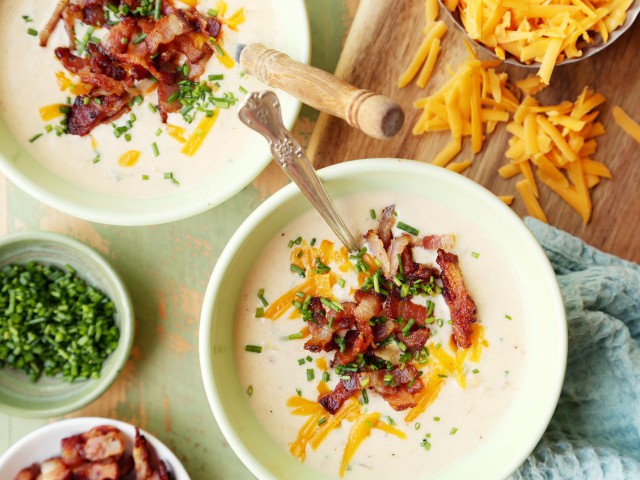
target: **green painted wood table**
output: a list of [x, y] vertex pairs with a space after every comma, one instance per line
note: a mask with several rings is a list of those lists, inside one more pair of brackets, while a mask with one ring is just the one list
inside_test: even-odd
[[[253, 478], [225, 441], [215, 421], [207, 400], [201, 378], [198, 353], [198, 323], [205, 289], [217, 258], [237, 227], [265, 198], [287, 182], [277, 168], [268, 168], [254, 183], [225, 203], [193, 218], [164, 225], [148, 227], [118, 227], [91, 223], [68, 216], [34, 200], [0, 175], [0, 235], [27, 230], [41, 230], [57, 232], [79, 239], [103, 254], [122, 276], [133, 298], [136, 320], [135, 341], [131, 356], [123, 372], [110, 389], [95, 402], [70, 416], [98, 416], [115, 418], [138, 425], [157, 436], [172, 449], [183, 462], [193, 480]], [[347, 26], [353, 16], [355, 2], [347, 0], [307, 0], [313, 41], [312, 64], [332, 72], [337, 63]], [[30, 420], [0, 414], [0, 454], [26, 434], [55, 419]], [[294, 129], [301, 142], [306, 144], [315, 123], [317, 112], [304, 108]]]

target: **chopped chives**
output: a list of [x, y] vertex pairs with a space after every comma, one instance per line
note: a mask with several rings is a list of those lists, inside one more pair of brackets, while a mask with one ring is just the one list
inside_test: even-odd
[[243, 94], [247, 94], [249, 92], [241, 85], [238, 87], [239, 89]]
[[438, 374], [438, 377], [443, 378], [448, 378], [448, 375], [444, 374]]
[[406, 336], [409, 334], [410, 330], [415, 323], [415, 319], [411, 318], [407, 323], [402, 329], [402, 333], [405, 337]]
[[159, 20], [161, 16], [161, 12], [162, 0], [156, 0], [155, 5], [154, 14], [154, 18], [155, 20]]
[[253, 386], [251, 385], [249, 385], [247, 389], [247, 395], [251, 397], [253, 393]]
[[368, 404], [369, 402], [367, 390], [362, 390], [362, 398], [363, 404]]
[[377, 218], [376, 215], [375, 210], [373, 209], [371, 209], [370, 212], [371, 219], [375, 220]]
[[302, 365], [307, 361], [303, 358], [299, 359], [298, 360], [298, 364], [301, 365]]
[[296, 297], [300, 298], [304, 298], [305, 294], [304, 292], [300, 291], [299, 291], [295, 293]]
[[322, 379], [324, 382], [328, 382], [330, 379], [330, 375], [328, 371], [324, 371], [322, 375]]
[[67, 106], [60, 106], [59, 109], [60, 112], [66, 114], [70, 112], [71, 110], [71, 108]]
[[31, 137], [28, 141], [31, 143], [33, 143], [43, 135], [42, 133], [38, 133]]
[[302, 394], [301, 389], [297, 388], [295, 389], [298, 396], [301, 396]]
[[96, 152], [96, 154], [92, 160], [92, 163], [95, 164], [99, 162], [101, 158], [99, 153]]
[[149, 180], [149, 176], [145, 174], [142, 175], [142, 180]]
[[509, 315], [505, 315], [505, 318], [509, 320], [512, 320], [512, 317]]
[[441, 421], [440, 420], [440, 417], [434, 417], [433, 420], [437, 422]]
[[155, 136], [160, 136], [162, 133], [162, 129], [160, 128], [158, 128], [155, 133]]
[[343, 288], [344, 288], [346, 283], [344, 279], [342, 278], [338, 278], [337, 282], [340, 287]]
[[[156, 142], [153, 142], [151, 145], [153, 152], [155, 157], [158, 157], [160, 153], [157, 145]], [[125, 136], [126, 138], [126, 135]]]
[[300, 236], [298, 237], [294, 240], [295, 244], [300, 245], [302, 241], [302, 237]]
[[310, 241], [310, 246], [314, 246], [316, 243], [316, 238], [312, 238], [311, 243]]
[[291, 340], [302, 339], [304, 336], [302, 332], [297, 332], [299, 333], [296, 333], [288, 335], [288, 340]]
[[390, 426], [395, 426], [396, 424], [396, 422], [389, 416], [387, 416], [387, 421]]
[[23, 15], [22, 18], [25, 22], [26, 23], [32, 22], [33, 20], [30, 16], [26, 15]]
[[419, 230], [411, 226], [406, 224], [403, 222], [398, 222], [397, 227], [401, 230], [405, 231], [413, 235], [417, 235], [419, 234]]
[[476, 252], [471, 252], [471, 256], [475, 258], [475, 259], [479, 258], [480, 254]]
[[28, 34], [33, 36], [37, 36], [38, 35], [38, 31], [32, 28], [29, 28], [27, 31]]
[[422, 425], [418, 422], [417, 421], [414, 425], [415, 430], [419, 430], [421, 426]]
[[213, 75], [208, 75], [208, 80], [211, 81], [223, 80], [224, 78], [224, 74], [211, 74]]
[[455, 427], [451, 429], [450, 434], [451, 435], [457, 434], [455, 433], [459, 430]]
[[315, 376], [314, 369], [307, 369], [307, 374], [306, 372], [307, 380], [310, 381], [314, 380]]
[[292, 240], [291, 239], [288, 243], [288, 248], [292, 248], [293, 244], [294, 246], [294, 241]]
[[260, 307], [259, 306], [256, 310], [255, 317], [258, 318], [262, 318], [264, 315], [264, 308]]
[[125, 140], [128, 142], [132, 141], [131, 140], [131, 134], [127, 133], [124, 136]]
[[141, 33], [139, 36], [134, 39], [132, 43], [135, 45], [136, 45], [142, 42], [148, 35], [145, 33]]
[[260, 288], [262, 289], [259, 289], [258, 294], [257, 293], [258, 298], [265, 308], [269, 303], [264, 296], [264, 292], [265, 292], [264, 288]]
[[241, 71], [239, 75], [241, 78], [245, 76], [246, 74], [246, 72], [242, 71]]
[[317, 422], [318, 426], [324, 425], [323, 424], [327, 421], [326, 417], [323, 417]]
[[479, 373], [479, 369], [475, 368], [477, 369], [473, 369], [472, 372], [473, 374], [477, 374]]
[[245, 347], [245, 351], [255, 353], [260, 353], [262, 352], [262, 348], [261, 346], [251, 345], [246, 345]]
[[177, 100], [180, 95], [180, 93], [179, 91], [175, 91], [167, 100], [167, 103], [171, 103], [176, 100]]
[[126, 37], [122, 37], [121, 40], [121, 44], [126, 45], [128, 44], [129, 39]]
[[305, 356], [306, 361], [310, 363], [314, 360], [312, 358], [311, 356], [307, 356], [306, 358]]
[[154, 113], [157, 113], [158, 110], [157, 109], [152, 103], [149, 103], [148, 106], [150, 110]]
[[214, 9], [208, 9], [207, 12], [208, 15], [212, 17], [214, 17], [218, 15], [218, 11]]
[[296, 300], [293, 300], [292, 303], [293, 306], [298, 309], [302, 309], [303, 305], [300, 301]]
[[45, 125], [44, 128], [47, 133], [50, 133], [53, 129], [54, 128], [50, 125]]
[[302, 277], [303, 278], [305, 278], [306, 277], [305, 270], [301, 268], [294, 264], [291, 264], [290, 266], [290, 270], [295, 273], [296, 273]]

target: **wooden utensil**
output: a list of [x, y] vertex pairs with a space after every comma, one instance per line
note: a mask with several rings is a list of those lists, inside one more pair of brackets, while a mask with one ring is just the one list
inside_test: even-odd
[[284, 91], [294, 96], [303, 102], [317, 109], [343, 119], [350, 125], [359, 129], [371, 137], [385, 139], [394, 136], [401, 128], [404, 122], [404, 112], [398, 103], [388, 97], [364, 89], [360, 89], [331, 74], [317, 68], [296, 61], [284, 53], [268, 48], [260, 43], [246, 45], [239, 54], [239, 61], [244, 71], [270, 86]]

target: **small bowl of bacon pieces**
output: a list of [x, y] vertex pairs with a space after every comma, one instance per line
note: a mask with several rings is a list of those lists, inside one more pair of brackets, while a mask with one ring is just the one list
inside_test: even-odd
[[216, 265], [205, 296], [200, 326], [200, 359], [205, 388], [213, 413], [227, 441], [246, 466], [260, 479], [464, 478], [505, 479], [526, 459], [546, 429], [560, 393], [566, 361], [567, 335], [564, 308], [553, 270], [538, 243], [520, 219], [494, 195], [465, 177], [435, 166], [407, 160], [375, 159], [343, 163], [319, 171], [322, 181], [361, 249], [348, 252], [294, 184], [283, 188], [254, 211], [233, 236]]
[[107, 418], [83, 417], [64, 420], [44, 426], [27, 435], [12, 446], [0, 459], [0, 478], [8, 480], [53, 480], [80, 479], [148, 480], [189, 480], [190, 478], [183, 466], [173, 452], [154, 436], [127, 423]]
[[640, 14], [640, 2], [636, 0], [584, 2], [566, 2], [559, 0], [520, 0], [496, 2], [491, 0], [440, 0], [446, 11], [476, 45], [508, 64], [538, 69], [538, 75], [544, 84], [548, 85], [555, 66], [574, 62], [587, 58], [603, 50], [626, 32]]

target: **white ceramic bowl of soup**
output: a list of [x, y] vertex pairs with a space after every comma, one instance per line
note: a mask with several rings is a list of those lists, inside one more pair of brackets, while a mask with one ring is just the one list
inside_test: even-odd
[[[491, 193], [465, 177], [437, 167], [409, 160], [376, 159], [353, 161], [324, 169], [319, 172], [328, 191], [351, 226], [370, 214], [367, 202], [350, 209], [349, 198], [371, 198], [371, 205], [399, 198], [399, 205], [408, 198], [424, 206], [426, 223], [433, 208], [439, 209], [437, 224], [445, 226], [447, 213], [456, 219], [450, 223], [456, 235], [464, 236], [465, 225], [484, 238], [486, 249], [511, 272], [522, 300], [523, 356], [517, 388], [484, 439], [460, 456], [455, 456], [431, 476], [419, 472], [414, 478], [458, 479], [463, 478], [500, 479], [512, 473], [533, 450], [546, 428], [557, 403], [565, 371], [567, 347], [566, 319], [561, 296], [553, 270], [540, 246], [520, 218]], [[269, 427], [250, 403], [260, 393], [256, 384], [248, 396], [240, 342], [237, 337], [246, 333], [235, 322], [257, 322], [261, 319], [242, 317], [247, 287], [258, 272], [251, 270], [255, 264], [277, 269], [276, 257], [262, 258], [267, 245], [283, 236], [284, 245], [297, 232], [288, 228], [298, 217], [321, 226], [320, 219], [295, 185], [289, 185], [268, 199], [241, 225], [224, 250], [213, 272], [205, 297], [200, 326], [200, 360], [205, 389], [215, 417], [230, 445], [253, 474], [262, 479], [313, 479], [338, 478], [338, 471], [322, 471], [317, 462], [299, 462], [289, 452], [280, 430], [290, 430], [284, 437], [294, 441], [299, 430], [283, 424]], [[263, 353], [252, 358], [261, 357], [261, 374], [274, 384], [284, 383], [293, 395], [300, 379], [279, 379], [277, 369], [278, 355], [267, 356]], [[480, 313], [483, 305], [498, 306], [509, 301], [499, 290], [478, 303]], [[272, 411], [286, 409], [279, 401], [261, 398], [268, 416]], [[404, 447], [401, 442], [390, 442], [378, 456], [390, 459], [389, 454]], [[508, 322], [502, 314], [499, 318], [482, 318], [483, 323]], [[424, 424], [440, 412], [427, 412], [419, 420]], [[474, 261], [471, 257], [461, 260], [465, 277], [467, 268]], [[297, 331], [301, 325], [285, 319], [289, 331]], [[260, 306], [255, 293], [249, 292], [254, 308]], [[474, 289], [482, 290], [479, 280], [471, 278]], [[487, 275], [500, 274], [486, 263]], [[354, 458], [368, 447], [364, 441]], [[300, 347], [299, 358], [309, 354]], [[259, 329], [254, 342], [261, 342]], [[274, 339], [264, 338], [265, 345]]]
[[[26, 33], [28, 28], [42, 29], [55, 5], [34, 0], [17, 3], [4, 2], [0, 8], [3, 12], [0, 40], [6, 40], [0, 50], [0, 64], [11, 65], [17, 72], [0, 80], [0, 171], [17, 186], [38, 200], [70, 215], [100, 223], [129, 226], [157, 224], [187, 218], [220, 204], [243, 189], [264, 169], [272, 158], [266, 143], [242, 124], [237, 117], [237, 105], [221, 112], [203, 145], [192, 158], [179, 152], [183, 144], [171, 138], [166, 127], [148, 107], [155, 100], [155, 92], [146, 96], [143, 104], [137, 105], [115, 122], [122, 125], [134, 112], [138, 119], [131, 130], [132, 142], [115, 139], [110, 124], [98, 125], [91, 133], [98, 147], [93, 148], [91, 138], [66, 135], [59, 137], [43, 131], [45, 124], [56, 124], [59, 118], [49, 122], [42, 121], [38, 113], [40, 107], [63, 102], [68, 91], [60, 92], [54, 74], [66, 71], [55, 58], [53, 48], [68, 44], [61, 21], [45, 49], [39, 47], [37, 38]], [[243, 6], [248, 19], [235, 32], [223, 27], [229, 56], [235, 57], [238, 44], [260, 41], [287, 53], [297, 60], [307, 63], [310, 57], [310, 32], [304, 0], [272, 0], [268, 3], [239, 0], [228, 0], [229, 14]], [[227, 71], [214, 57], [208, 63], [206, 73], [223, 73], [222, 91], [232, 91], [242, 101], [241, 86], [249, 90], [266, 88], [263, 84], [242, 74], [239, 64]], [[280, 97], [285, 127], [291, 129], [302, 104], [290, 95], [281, 92]], [[142, 153], [139, 162], [131, 168], [123, 168], [117, 164], [122, 152], [132, 149]], [[165, 173], [173, 173], [174, 169], [184, 169], [182, 174], [174, 173], [179, 185], [166, 178]], [[215, 8], [215, 0], [206, 0], [199, 3], [199, 9]], [[251, 11], [270, 5], [267, 17]], [[161, 156], [155, 158], [151, 150], [151, 142], [156, 142]], [[199, 118], [187, 128], [184, 138], [195, 131]], [[169, 125], [182, 121], [178, 113], [169, 116]], [[28, 141], [36, 132], [43, 135], [32, 143]], [[101, 160], [92, 165], [96, 155], [99, 151]], [[23, 15], [34, 19], [26, 24]], [[19, 65], [23, 58], [28, 60], [27, 64]], [[16, 36], [20, 42], [7, 40]], [[165, 131], [156, 137], [158, 129]]]

